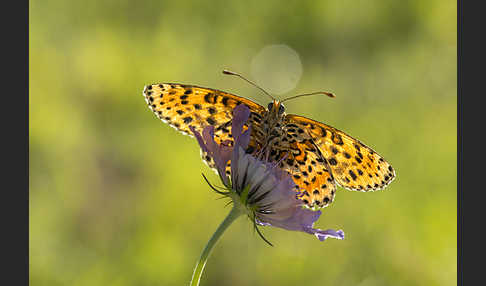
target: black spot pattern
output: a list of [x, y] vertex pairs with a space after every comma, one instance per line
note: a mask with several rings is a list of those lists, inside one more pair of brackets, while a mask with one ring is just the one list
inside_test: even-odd
[[193, 120], [192, 117], [188, 116], [188, 117], [183, 118], [183, 120], [185, 124], [189, 124]]
[[206, 119], [207, 123], [209, 123], [210, 125], [214, 125], [216, 122], [213, 118], [209, 117]]

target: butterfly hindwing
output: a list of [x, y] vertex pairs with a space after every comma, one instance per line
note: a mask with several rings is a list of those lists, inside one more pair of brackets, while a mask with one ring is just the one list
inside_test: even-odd
[[336, 188], [334, 180], [330, 171], [324, 162], [324, 159], [318, 148], [313, 144], [312, 140], [308, 139], [299, 142], [298, 140], [294, 141], [288, 145], [289, 149], [285, 153], [286, 157], [281, 162], [281, 167], [289, 173], [294, 181], [299, 187], [299, 189], [302, 194], [300, 198], [309, 208], [322, 208], [328, 206], [334, 199]]
[[325, 163], [329, 168], [336, 182], [341, 186], [351, 190], [364, 191], [371, 191], [383, 189], [395, 178], [395, 171], [387, 161], [373, 150], [362, 143], [341, 131], [322, 123], [300, 116], [290, 114], [285, 117], [286, 124], [295, 126], [296, 132], [303, 131], [300, 137], [307, 138], [312, 138], [325, 159]]

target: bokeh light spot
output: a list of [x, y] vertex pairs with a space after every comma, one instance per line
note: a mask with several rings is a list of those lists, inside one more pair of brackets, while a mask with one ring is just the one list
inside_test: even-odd
[[254, 56], [251, 62], [251, 72], [252, 76], [258, 84], [268, 92], [275, 95], [281, 95], [295, 88], [302, 74], [302, 65], [298, 53], [294, 50], [286, 45], [281, 44], [279, 45], [269, 45], [264, 47], [258, 54]]

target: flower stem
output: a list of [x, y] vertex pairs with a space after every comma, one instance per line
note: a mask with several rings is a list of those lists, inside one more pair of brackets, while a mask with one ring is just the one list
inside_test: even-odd
[[244, 213], [236, 207], [234, 205], [232, 209], [224, 220], [219, 226], [206, 245], [198, 261], [194, 270], [190, 286], [195, 286], [199, 285], [200, 279], [206, 263], [209, 256], [213, 248], [220, 237], [224, 232], [231, 224], [233, 221]]

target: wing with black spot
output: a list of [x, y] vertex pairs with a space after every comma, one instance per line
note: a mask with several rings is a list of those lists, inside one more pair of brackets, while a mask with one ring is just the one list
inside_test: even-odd
[[357, 140], [339, 130], [320, 122], [300, 116], [289, 114], [285, 118], [288, 133], [294, 132], [299, 135], [300, 140], [311, 139], [317, 145], [325, 160], [326, 166], [328, 166], [336, 182], [343, 187], [351, 190], [362, 191], [371, 191], [383, 189], [395, 179], [395, 172], [391, 165], [381, 156], [373, 150]]
[[[197, 132], [201, 133], [205, 126], [214, 125], [215, 142], [220, 143], [226, 140], [232, 141], [231, 127], [233, 115], [233, 109], [240, 104], [245, 104], [250, 110], [250, 118], [243, 128], [246, 129], [250, 124], [252, 127], [250, 146], [255, 149], [261, 147], [262, 141], [259, 131], [263, 128], [260, 127], [266, 109], [260, 105], [248, 99], [218, 90], [191, 85], [187, 85], [174, 83], [160, 83], [145, 86], [143, 94], [149, 107], [156, 115], [161, 120], [186, 135], [193, 136], [189, 126], [192, 126]], [[206, 160], [206, 154], [202, 154], [204, 161], [212, 168], [214, 167], [213, 162]]]
[[217, 90], [189, 85], [170, 83], [147, 85], [144, 89], [143, 94], [150, 109], [163, 121], [185, 134], [192, 135], [189, 126], [193, 126], [200, 133], [205, 126], [212, 125], [215, 127], [215, 134], [222, 139], [228, 139], [231, 130], [232, 112], [235, 107], [240, 104], [246, 104], [252, 113], [259, 114], [265, 113], [265, 108], [257, 104], [250, 100], [232, 94]]
[[286, 157], [281, 162], [281, 167], [291, 175], [294, 181], [299, 187], [299, 189], [302, 194], [300, 198], [309, 208], [315, 209], [327, 207], [334, 200], [336, 189], [335, 182], [329, 169], [324, 162], [325, 160], [320, 151], [311, 139], [297, 140], [292, 140], [299, 137], [288, 134], [292, 141], [288, 146], [288, 151], [280, 154], [281, 158]]

